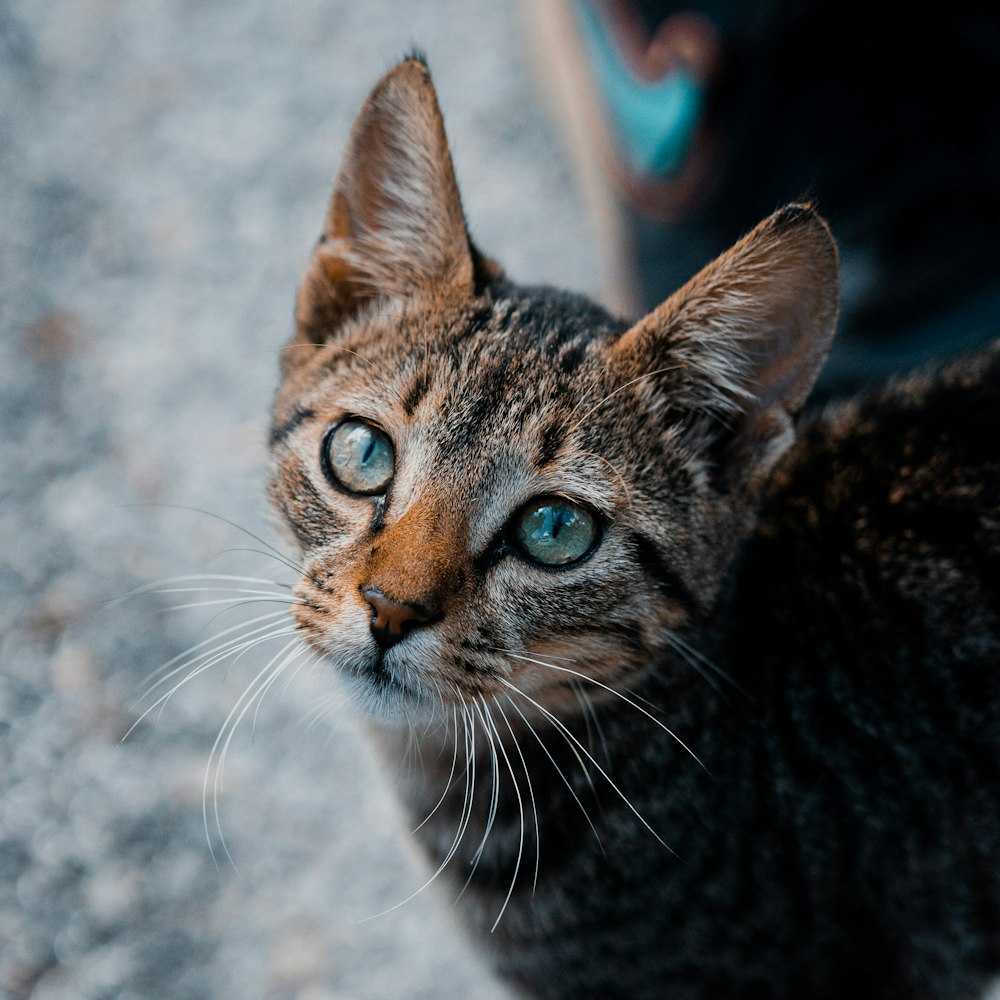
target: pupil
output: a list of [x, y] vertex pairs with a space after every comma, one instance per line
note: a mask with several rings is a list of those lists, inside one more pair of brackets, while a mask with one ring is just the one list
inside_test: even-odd
[[555, 540], [558, 535], [560, 530], [564, 523], [564, 511], [560, 509], [556, 509], [554, 512], [551, 530], [551, 537]]
[[362, 457], [361, 464], [366, 465], [369, 461], [376, 445], [376, 440], [373, 434], [369, 433], [369, 440]]

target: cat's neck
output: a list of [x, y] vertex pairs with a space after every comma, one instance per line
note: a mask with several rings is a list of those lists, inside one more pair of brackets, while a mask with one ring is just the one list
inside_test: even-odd
[[[593, 698], [584, 695], [578, 710], [548, 717], [511, 704], [486, 706], [425, 727], [375, 727], [376, 741], [395, 774], [404, 802], [435, 867], [447, 857], [451, 878], [470, 879], [482, 892], [505, 894], [518, 869], [517, 887], [531, 886], [537, 858], [542, 879], [560, 862], [559, 843], [591, 841], [600, 852], [622, 833], [621, 813], [626, 813], [642, 827], [650, 845], [660, 841], [666, 855], [681, 848], [680, 837], [688, 835], [690, 801], [708, 802], [704, 789], [727, 763], [718, 756], [721, 747], [731, 752], [734, 740], [728, 734], [744, 712], [732, 700], [745, 700], [728, 681], [711, 675], [706, 656], [696, 659], [693, 646], [690, 655], [677, 655], [628, 692], [616, 696], [595, 688]], [[643, 798], [642, 787], [655, 794], [655, 803]], [[665, 775], [672, 796], [661, 794]]]

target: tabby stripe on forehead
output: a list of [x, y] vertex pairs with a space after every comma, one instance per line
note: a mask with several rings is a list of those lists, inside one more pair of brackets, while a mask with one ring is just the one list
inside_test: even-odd
[[574, 374], [586, 358], [586, 343], [574, 340], [561, 349], [556, 360], [561, 371], [567, 374]]
[[696, 609], [697, 602], [694, 596], [679, 575], [668, 566], [653, 541], [639, 532], [632, 532], [630, 538], [636, 560], [642, 569], [658, 583], [668, 597], [679, 604], [690, 613]]
[[270, 443], [272, 447], [278, 444], [286, 438], [303, 422], [314, 417], [316, 413], [311, 410], [300, 408], [296, 408], [290, 418], [282, 424], [272, 428], [270, 436]]
[[550, 420], [541, 430], [541, 437], [536, 460], [538, 466], [543, 467], [547, 465], [555, 458], [563, 443], [563, 424], [561, 420]]
[[467, 453], [470, 448], [479, 447], [483, 428], [491, 419], [502, 413], [515, 424], [521, 422], [513, 404], [505, 405], [505, 393], [507, 388], [503, 366], [495, 365], [488, 368], [480, 368], [475, 374], [475, 392], [464, 397], [462, 401], [462, 420], [451, 426], [451, 434], [441, 450], [447, 456]]
[[411, 416], [419, 404], [431, 387], [431, 382], [429, 377], [425, 371], [421, 371], [416, 377], [411, 385], [403, 397], [402, 402], [403, 409], [407, 416]]

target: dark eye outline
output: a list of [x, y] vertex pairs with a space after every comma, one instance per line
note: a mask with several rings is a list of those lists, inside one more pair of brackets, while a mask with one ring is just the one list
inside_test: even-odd
[[[349, 415], [331, 425], [323, 436], [320, 451], [320, 464], [325, 477], [334, 488], [348, 496], [381, 497], [387, 493], [394, 481], [396, 468], [396, 447], [387, 431], [373, 420], [353, 415]], [[388, 442], [393, 454], [393, 472], [382, 487], [372, 490], [354, 490], [341, 481], [334, 470], [330, 457], [333, 435], [346, 424], [363, 424], [381, 433]]]
[[[544, 494], [532, 498], [520, 505], [508, 521], [504, 547], [532, 566], [547, 572], [560, 572], [577, 568], [589, 560], [600, 546], [606, 532], [606, 523], [602, 515], [588, 505], [567, 497], [556, 494]], [[517, 537], [517, 525], [523, 515], [530, 509], [545, 505], [548, 501], [574, 506], [590, 515], [594, 524], [595, 534], [588, 547], [581, 556], [569, 562], [556, 564], [541, 562], [529, 553], [521, 544]]]

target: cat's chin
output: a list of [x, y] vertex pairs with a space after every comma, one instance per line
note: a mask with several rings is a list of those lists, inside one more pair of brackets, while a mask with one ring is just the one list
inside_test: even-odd
[[397, 727], [439, 718], [443, 709], [441, 699], [412, 677], [409, 670], [402, 669], [391, 654], [381, 656], [377, 648], [347, 649], [342, 646], [336, 649], [330, 649], [314, 643], [314, 647], [341, 685], [347, 689], [354, 707], [362, 715], [383, 725]]
[[347, 687], [354, 707], [364, 717], [383, 726], [394, 728], [402, 728], [417, 722], [430, 721], [441, 709], [440, 702], [434, 703], [409, 685], [401, 683], [394, 679], [369, 678], [355, 674], [341, 674], [342, 683]]

